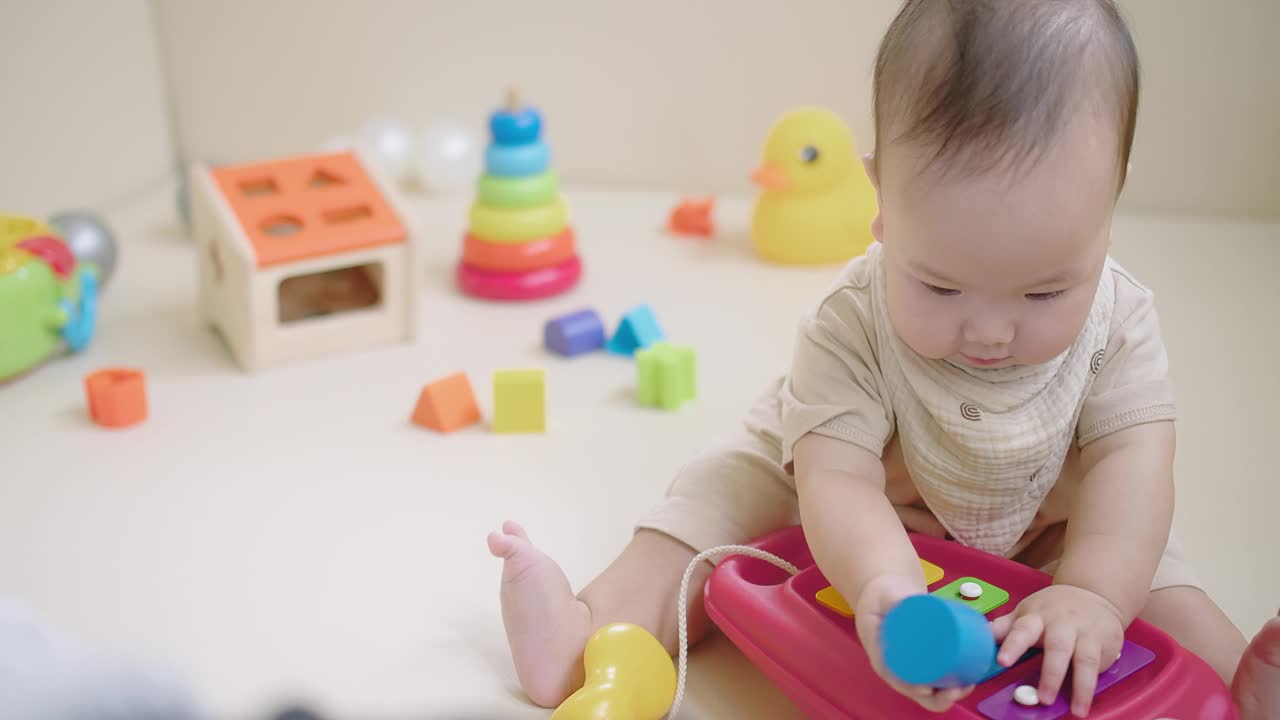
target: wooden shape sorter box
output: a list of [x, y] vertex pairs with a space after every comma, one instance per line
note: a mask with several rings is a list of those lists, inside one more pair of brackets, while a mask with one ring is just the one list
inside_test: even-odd
[[193, 229], [198, 251], [200, 299], [206, 319], [222, 334], [239, 366], [252, 372], [413, 339], [415, 324], [418, 238], [391, 185], [358, 153], [343, 151], [234, 166], [194, 166], [190, 178]]

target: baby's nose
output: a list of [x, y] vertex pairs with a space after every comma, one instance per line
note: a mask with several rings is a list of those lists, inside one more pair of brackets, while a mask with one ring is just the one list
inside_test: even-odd
[[1011, 343], [1015, 334], [1015, 328], [1012, 320], [997, 313], [975, 316], [965, 325], [965, 341], [986, 347], [996, 348], [1005, 346]]

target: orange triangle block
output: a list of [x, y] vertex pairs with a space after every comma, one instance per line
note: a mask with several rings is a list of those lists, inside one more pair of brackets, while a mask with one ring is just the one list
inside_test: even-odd
[[423, 388], [412, 416], [412, 422], [438, 432], [447, 433], [481, 421], [481, 415], [470, 383], [465, 373], [460, 372], [431, 383]]

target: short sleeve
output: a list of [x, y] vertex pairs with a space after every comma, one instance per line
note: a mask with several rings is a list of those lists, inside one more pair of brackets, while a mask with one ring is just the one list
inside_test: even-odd
[[1115, 318], [1105, 349], [1094, 355], [1092, 368], [1097, 374], [1082, 409], [1077, 429], [1079, 446], [1083, 446], [1100, 438], [1136, 425], [1176, 419], [1173, 385], [1169, 375], [1168, 361], [1152, 293], [1119, 268], [1114, 271], [1116, 286]]
[[841, 287], [829, 296], [816, 311], [802, 321], [798, 330], [791, 371], [780, 391], [783, 466], [791, 468], [793, 446], [807, 433], [816, 433], [860, 446], [879, 456], [892, 432], [892, 413], [886, 402], [883, 378], [876, 357], [875, 335], [870, 307], [871, 297], [865, 288]]

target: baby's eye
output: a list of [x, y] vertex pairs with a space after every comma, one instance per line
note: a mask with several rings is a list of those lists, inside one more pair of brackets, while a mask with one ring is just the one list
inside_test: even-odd
[[953, 289], [945, 288], [922, 282], [923, 285], [932, 292], [941, 296], [951, 296], [958, 295], [960, 291]]
[[800, 152], [800, 157], [803, 162], [808, 163], [816, 162], [819, 156], [819, 151], [815, 146], [809, 145], [803, 148]]
[[1025, 296], [1031, 300], [1041, 301], [1050, 300], [1059, 296], [1064, 292], [1061, 290], [1056, 291], [1039, 293], [1030, 293]]

